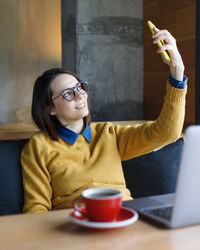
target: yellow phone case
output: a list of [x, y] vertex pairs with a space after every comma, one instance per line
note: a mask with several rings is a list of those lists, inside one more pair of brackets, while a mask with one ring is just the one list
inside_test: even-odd
[[[148, 21], [147, 23], [153, 35], [155, 33], [153, 29], [155, 26], [151, 21]], [[161, 52], [164, 57], [167, 61], [171, 61], [171, 60], [167, 52], [168, 51], [165, 51]], [[160, 47], [164, 44], [160, 41], [157, 43], [158, 47]]]

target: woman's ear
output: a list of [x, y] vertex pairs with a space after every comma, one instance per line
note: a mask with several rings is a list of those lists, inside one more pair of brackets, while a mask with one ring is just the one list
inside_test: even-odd
[[54, 106], [47, 106], [47, 110], [48, 114], [53, 116], [56, 115], [56, 111]]

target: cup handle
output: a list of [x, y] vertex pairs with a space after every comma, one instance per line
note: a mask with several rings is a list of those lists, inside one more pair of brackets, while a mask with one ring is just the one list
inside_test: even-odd
[[[78, 212], [79, 215], [80, 213], [79, 217], [83, 216], [87, 216], [87, 213], [83, 211], [83, 208], [85, 208], [85, 204], [82, 197], [80, 197], [76, 198], [73, 202], [74, 212]], [[84, 206], [79, 206], [80, 203], [84, 204]]]

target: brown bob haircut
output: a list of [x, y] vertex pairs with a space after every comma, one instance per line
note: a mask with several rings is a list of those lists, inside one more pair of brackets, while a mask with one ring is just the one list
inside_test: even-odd
[[[49, 135], [51, 139], [56, 140], [58, 140], [58, 127], [61, 126], [61, 125], [55, 116], [49, 114], [49, 107], [53, 107], [52, 95], [51, 86], [52, 81], [58, 76], [62, 74], [67, 74], [71, 75], [76, 78], [78, 82], [82, 82], [78, 75], [67, 70], [63, 68], [55, 68], [46, 71], [40, 76], [37, 78], [34, 85], [32, 103], [32, 117], [35, 123], [41, 131], [42, 131]], [[84, 121], [88, 124], [90, 124], [90, 111], [88, 115], [89, 116], [84, 117]], [[89, 103], [89, 99], [88, 97], [88, 101]], [[89, 108], [89, 104], [88, 102], [88, 106]]]

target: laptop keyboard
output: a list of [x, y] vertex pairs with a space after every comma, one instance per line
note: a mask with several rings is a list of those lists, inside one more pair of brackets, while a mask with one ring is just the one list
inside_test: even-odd
[[149, 214], [163, 218], [167, 220], [170, 220], [171, 218], [172, 213], [173, 209], [173, 206], [167, 206], [167, 207], [151, 208], [152, 209], [147, 208], [149, 209], [144, 209], [143, 212], [147, 214]]

